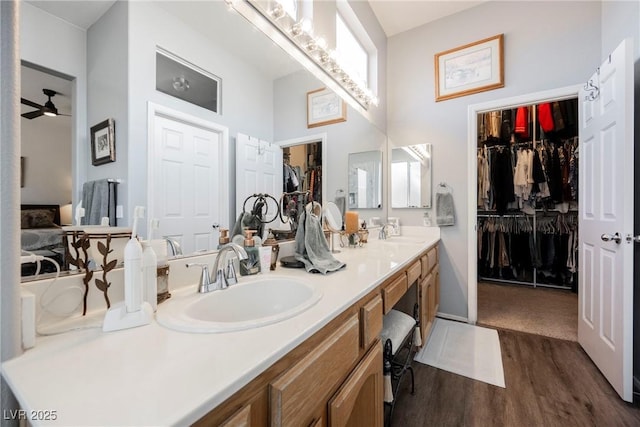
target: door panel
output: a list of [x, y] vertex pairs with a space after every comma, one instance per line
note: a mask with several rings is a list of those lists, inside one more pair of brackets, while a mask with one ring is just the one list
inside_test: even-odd
[[154, 187], [153, 197], [151, 201], [150, 217], [159, 218], [159, 227], [156, 233], [156, 237], [165, 236], [173, 238], [181, 244], [184, 253], [191, 253], [195, 251], [216, 249], [218, 234], [211, 226], [220, 222], [220, 210], [219, 189], [220, 183], [219, 170], [221, 139], [219, 133], [180, 121], [157, 116], [154, 119], [155, 132], [154, 145], [154, 161], [153, 176], [151, 182]]
[[580, 155], [579, 159], [580, 179], [579, 209], [580, 213], [579, 238], [582, 263], [579, 267], [579, 309], [578, 340], [587, 353], [624, 400], [632, 401], [633, 311], [633, 243], [623, 240], [617, 242], [610, 237], [618, 233], [621, 237], [633, 233], [633, 171], [634, 167], [633, 126], [633, 73], [632, 48], [629, 41], [623, 41], [590, 79], [591, 87], [587, 86], [580, 92]]
[[[253, 194], [264, 193], [271, 195], [277, 200], [281, 198], [283, 183], [283, 162], [282, 149], [278, 146], [262, 140], [239, 133], [236, 139], [236, 217], [236, 221], [242, 211], [245, 200]], [[267, 200], [268, 208], [267, 219], [272, 219], [279, 207], [271, 200]], [[280, 222], [276, 220], [264, 228], [279, 228]], [[246, 205], [247, 211], [251, 209], [252, 201]]]

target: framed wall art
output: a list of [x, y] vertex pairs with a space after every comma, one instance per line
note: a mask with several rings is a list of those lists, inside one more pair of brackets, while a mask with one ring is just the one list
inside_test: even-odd
[[322, 88], [307, 93], [307, 127], [310, 128], [346, 121], [346, 105], [345, 101], [332, 91], [326, 88]]
[[90, 128], [91, 141], [92, 165], [96, 166], [115, 161], [115, 123], [114, 119], [110, 118]]
[[440, 101], [494, 89], [504, 87], [503, 34], [492, 37], [442, 52], [435, 55], [435, 69], [436, 101]]

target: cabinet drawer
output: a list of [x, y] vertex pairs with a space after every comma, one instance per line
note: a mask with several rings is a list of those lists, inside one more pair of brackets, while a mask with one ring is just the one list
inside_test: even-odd
[[421, 274], [421, 264], [420, 260], [416, 260], [409, 268], [408, 266], [407, 272], [408, 286], [410, 286], [417, 280], [418, 280]]
[[381, 295], [376, 295], [374, 298], [361, 308], [360, 312], [361, 340], [361, 348], [368, 348], [371, 343], [378, 337], [382, 329], [383, 323], [383, 305]]
[[402, 274], [395, 279], [388, 285], [383, 288], [384, 314], [387, 314], [393, 307], [402, 297], [406, 292], [408, 288], [407, 276], [406, 274]]
[[277, 379], [270, 385], [271, 421], [271, 426], [294, 426], [309, 425], [313, 419], [313, 413], [323, 401], [327, 401], [329, 394], [346, 376], [358, 357], [359, 327], [358, 316], [355, 314], [350, 317], [334, 332], [305, 357]]

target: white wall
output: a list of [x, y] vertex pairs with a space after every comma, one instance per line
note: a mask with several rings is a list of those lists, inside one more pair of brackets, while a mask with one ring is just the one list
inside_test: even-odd
[[53, 119], [47, 117], [31, 120], [21, 118], [21, 156], [25, 158], [24, 186], [21, 190], [21, 204], [51, 204], [64, 205], [70, 202], [72, 193], [71, 168], [72, 134], [71, 136], [70, 118], [60, 116]]
[[[470, 194], [476, 190], [467, 188], [467, 174], [476, 172], [466, 170], [468, 105], [581, 83], [599, 66], [601, 41], [600, 20], [600, 2], [520, 2], [487, 2], [468, 10], [392, 37], [388, 40], [388, 116], [387, 129], [390, 142], [399, 145], [433, 143], [433, 183], [446, 182], [453, 188], [456, 216], [456, 226], [442, 228], [442, 239], [440, 257], [441, 284], [441, 312], [467, 318], [467, 258], [469, 233], [474, 231], [467, 229], [467, 212]], [[436, 53], [504, 32], [505, 88], [435, 103], [433, 58]], [[401, 224], [420, 225], [424, 211], [391, 210], [389, 215], [401, 217]]]
[[[115, 147], [116, 161], [93, 167], [91, 162], [90, 135], [86, 145], [89, 149], [86, 156], [82, 160], [87, 169], [86, 181], [108, 178], [125, 180], [118, 186], [118, 204], [127, 207], [127, 197], [131, 183], [128, 177], [128, 129], [129, 121], [127, 97], [128, 79], [128, 8], [126, 2], [116, 2], [87, 32], [87, 45], [88, 119], [87, 128], [89, 129], [109, 118], [115, 119]], [[126, 218], [122, 220], [118, 219], [118, 225], [127, 225]]]
[[86, 32], [79, 28], [25, 2], [21, 2], [20, 53], [21, 59], [46, 68], [74, 77], [73, 83], [73, 111], [72, 138], [76, 143], [72, 145], [73, 183], [75, 187], [73, 196], [75, 201], [79, 200], [80, 194], [79, 189], [86, 178], [87, 164], [86, 160], [90, 155], [88, 139], [86, 94], [87, 90], [86, 75]]

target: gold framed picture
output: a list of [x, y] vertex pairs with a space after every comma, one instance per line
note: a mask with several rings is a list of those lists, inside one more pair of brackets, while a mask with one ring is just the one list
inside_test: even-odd
[[346, 121], [347, 110], [345, 101], [328, 88], [321, 88], [307, 93], [307, 127], [310, 128]]
[[439, 53], [435, 55], [435, 69], [436, 101], [440, 101], [504, 87], [503, 40], [503, 33], [495, 36]]

